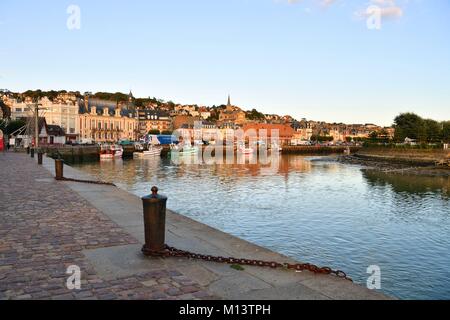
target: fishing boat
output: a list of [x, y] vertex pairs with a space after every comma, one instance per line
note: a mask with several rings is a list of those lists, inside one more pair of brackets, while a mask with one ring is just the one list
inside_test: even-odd
[[179, 145], [171, 144], [170, 146], [171, 152], [178, 153], [182, 155], [194, 154], [198, 153], [199, 149], [199, 147], [197, 146], [185, 145], [177, 144]]
[[134, 145], [135, 150], [138, 152], [140, 151], [144, 151], [145, 150], [144, 146], [145, 145], [139, 142], [135, 142]]
[[121, 159], [123, 155], [123, 150], [122, 146], [118, 145], [106, 145], [106, 144], [101, 146], [100, 155], [100, 160], [106, 160]]
[[133, 154], [133, 158], [135, 158], [139, 159], [157, 156], [160, 156], [163, 148], [160, 146], [149, 144], [147, 148], [147, 150], [140, 152], [134, 152]]

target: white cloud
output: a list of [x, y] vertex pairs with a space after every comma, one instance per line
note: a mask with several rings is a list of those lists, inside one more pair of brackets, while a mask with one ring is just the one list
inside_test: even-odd
[[402, 17], [404, 13], [403, 8], [396, 4], [396, 0], [370, 0], [370, 2], [366, 8], [357, 10], [354, 14], [357, 18], [361, 19], [365, 19], [374, 15], [379, 15], [380, 18], [385, 19], [398, 19]]
[[371, 0], [372, 3], [378, 5], [384, 6], [388, 5], [390, 6], [394, 6], [395, 4], [394, 0]]
[[321, 4], [325, 6], [329, 6], [335, 3], [337, 1], [335, 0], [322, 0], [321, 3]]

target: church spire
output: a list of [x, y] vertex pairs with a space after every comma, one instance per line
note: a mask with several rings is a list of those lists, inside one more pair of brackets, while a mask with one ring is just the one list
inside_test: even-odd
[[227, 107], [231, 107], [231, 102], [230, 93], [228, 96]]

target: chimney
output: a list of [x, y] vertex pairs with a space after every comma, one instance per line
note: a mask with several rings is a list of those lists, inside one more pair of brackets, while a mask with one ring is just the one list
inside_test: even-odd
[[96, 106], [92, 106], [91, 109], [91, 114], [96, 115]]

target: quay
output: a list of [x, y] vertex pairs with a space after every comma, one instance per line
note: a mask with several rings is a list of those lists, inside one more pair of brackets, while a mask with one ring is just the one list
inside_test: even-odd
[[[391, 299], [382, 294], [346, 280], [327, 275], [317, 275], [307, 271], [302, 272], [247, 266], [242, 270], [236, 270], [226, 264], [177, 258], [146, 258], [141, 252], [144, 236], [142, 202], [140, 198], [113, 186], [61, 181], [56, 181], [54, 160], [44, 155], [42, 167], [37, 164], [37, 159], [23, 153], [5, 152], [0, 155], [0, 299], [236, 299], [240, 300], [263, 299], [321, 299]], [[171, 211], [167, 209], [166, 244], [182, 249], [207, 254], [294, 263], [291, 259], [215, 229]], [[73, 264], [81, 268], [81, 289], [69, 290], [66, 285], [67, 278], [66, 269]], [[90, 176], [66, 165], [63, 176], [76, 179], [93, 180]], [[159, 186], [162, 192], [169, 195], [168, 205], [170, 206], [170, 190], [164, 190], [164, 186]]]
[[[98, 146], [44, 146], [41, 148], [50, 158], [56, 158], [61, 157], [66, 163], [73, 163], [92, 162], [99, 161], [100, 147]], [[352, 146], [348, 147], [344, 146], [283, 146], [282, 150], [282, 154], [318, 155], [340, 154], [344, 154], [347, 149], [352, 153], [360, 151], [361, 147]], [[123, 158], [132, 158], [135, 151], [134, 145], [123, 145]], [[228, 151], [236, 152], [236, 146], [229, 147], [225, 146], [222, 147], [224, 157]], [[163, 145], [161, 156], [166, 157], [170, 151], [169, 145]], [[214, 146], [210, 146], [212, 149], [211, 155], [215, 157], [215, 151]], [[23, 152], [26, 150], [24, 149], [16, 149], [16, 151]], [[208, 146], [202, 146], [203, 150]]]

